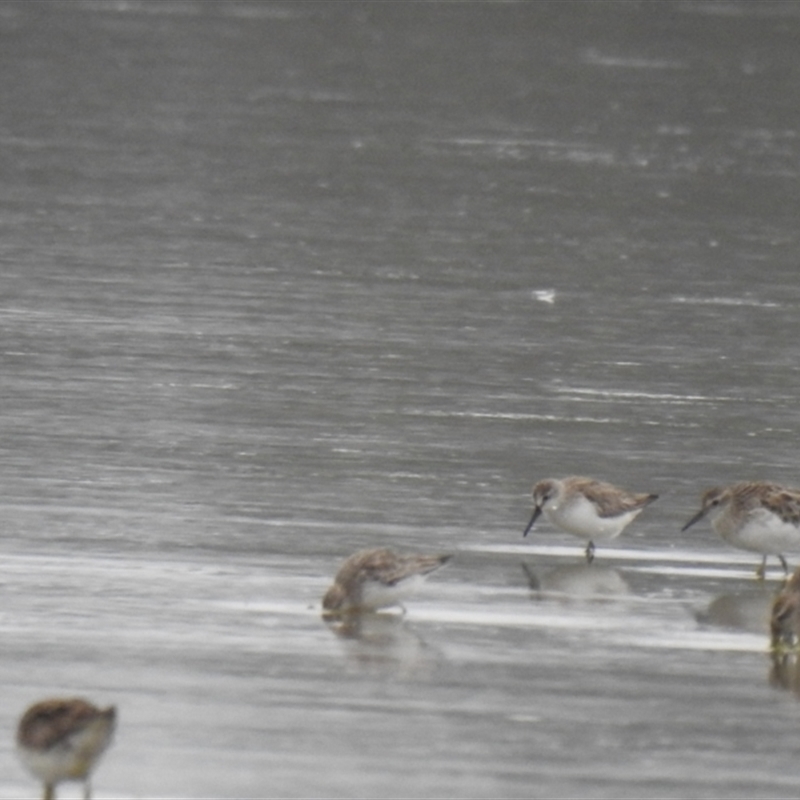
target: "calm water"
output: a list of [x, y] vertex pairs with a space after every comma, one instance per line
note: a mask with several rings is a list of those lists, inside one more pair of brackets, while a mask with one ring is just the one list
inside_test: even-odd
[[[0, 427], [0, 508], [2, 512], [0, 797], [37, 794], [13, 754], [13, 728], [28, 703], [53, 694], [79, 694], [120, 707], [119, 735], [93, 780], [98, 797], [780, 797], [797, 795], [800, 676], [794, 664], [771, 664], [764, 620], [779, 574], [774, 565], [764, 586], [752, 579], [758, 557], [730, 550], [703, 524], [679, 533], [706, 486], [759, 477], [800, 485], [795, 444], [800, 420], [800, 232], [800, 4], [787, 2], [504, 3], [0, 2]], [[456, 553], [453, 563], [427, 583], [404, 616], [386, 615], [343, 630], [321, 622], [318, 603], [340, 561], [358, 547], [381, 545]], [[523, 541], [534, 479], [587, 473], [662, 497], [587, 569], [580, 542], [542, 523]]]

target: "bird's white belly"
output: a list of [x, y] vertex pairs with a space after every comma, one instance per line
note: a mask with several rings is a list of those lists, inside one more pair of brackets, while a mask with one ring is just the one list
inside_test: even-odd
[[584, 497], [562, 505], [558, 504], [544, 509], [546, 515], [550, 521], [568, 532], [592, 540], [601, 541], [615, 539], [629, 523], [640, 513], [641, 509], [637, 509], [612, 517], [603, 517], [599, 516], [593, 504]]
[[783, 522], [780, 518], [769, 512], [764, 511], [751, 514], [743, 525], [735, 525], [725, 514], [714, 521], [714, 527], [724, 540], [739, 548], [768, 555], [800, 550], [800, 528], [792, 523]]
[[40, 751], [28, 748], [18, 748], [20, 758], [32, 774], [47, 783], [55, 783], [67, 779], [84, 779], [88, 774], [95, 761], [110, 742], [110, 730], [105, 720], [98, 720], [71, 736], [66, 740], [44, 751]]

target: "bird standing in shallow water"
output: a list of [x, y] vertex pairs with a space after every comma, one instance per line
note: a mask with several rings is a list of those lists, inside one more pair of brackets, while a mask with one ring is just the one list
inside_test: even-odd
[[683, 532], [708, 514], [711, 519], [712, 526], [723, 539], [734, 547], [763, 554], [762, 562], [756, 571], [757, 578], [764, 579], [767, 555], [775, 555], [780, 560], [784, 573], [788, 575], [788, 565], [782, 553], [800, 549], [800, 490], [788, 488], [777, 484], [765, 482], [743, 482], [726, 487], [717, 487], [707, 490], [702, 497], [700, 510], [682, 527]]
[[452, 557], [448, 555], [400, 555], [388, 548], [362, 550], [355, 553], [344, 562], [323, 599], [323, 609], [326, 614], [337, 614], [362, 611], [371, 611], [395, 605], [402, 605], [402, 601], [425, 576], [444, 565]]
[[44, 783], [44, 800], [54, 800], [56, 785], [62, 781], [75, 780], [84, 781], [84, 798], [88, 800], [91, 796], [90, 778], [93, 768], [110, 743], [116, 723], [116, 710], [113, 706], [102, 710], [81, 698], [44, 700], [33, 705], [24, 713], [18, 725], [16, 741], [19, 757], [32, 775]]
[[770, 622], [772, 647], [776, 647], [782, 644], [794, 645], [800, 637], [800, 568], [797, 568], [782, 590], [776, 597], [773, 603]]
[[574, 476], [562, 479], [548, 479], [538, 482], [533, 488], [534, 512], [522, 536], [526, 536], [542, 512], [549, 521], [569, 533], [588, 539], [586, 558], [589, 563], [593, 562], [595, 548], [594, 541], [609, 541], [617, 537], [628, 524], [648, 505], [657, 499], [658, 495], [632, 493], [610, 484], [586, 477]]

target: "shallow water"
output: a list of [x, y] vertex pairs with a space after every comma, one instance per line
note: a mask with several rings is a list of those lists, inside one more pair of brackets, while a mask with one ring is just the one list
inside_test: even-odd
[[[4, 524], [0, 616], [4, 645], [0, 797], [34, 796], [37, 789], [14, 759], [13, 728], [26, 704], [53, 694], [79, 694], [120, 707], [119, 735], [95, 775], [96, 796], [780, 797], [796, 792], [800, 684], [794, 664], [770, 661], [765, 616], [781, 575], [774, 562], [763, 585], [752, 579], [759, 557], [727, 548], [704, 522], [680, 533], [707, 486], [757, 477], [796, 484], [798, 365], [797, 215], [800, 138], [798, 6], [776, 2], [402, 4], [234, 2], [0, 3], [1, 283], [0, 505]], [[332, 628], [319, 617], [319, 601], [339, 563], [358, 547], [385, 546], [456, 554], [399, 613]], [[661, 497], [587, 568], [580, 542], [542, 522], [523, 540], [534, 479], [585, 473]]]

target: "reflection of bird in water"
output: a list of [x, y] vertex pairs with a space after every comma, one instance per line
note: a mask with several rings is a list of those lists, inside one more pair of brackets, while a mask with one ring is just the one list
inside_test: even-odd
[[682, 527], [683, 532], [704, 517], [710, 515], [714, 529], [725, 541], [737, 548], [762, 554], [762, 561], [756, 572], [757, 577], [764, 579], [767, 555], [776, 555], [788, 575], [788, 567], [782, 552], [800, 549], [800, 490], [787, 488], [777, 484], [762, 482], [744, 482], [725, 487], [718, 487], [707, 490], [702, 497], [700, 510]]
[[380, 675], [395, 677], [413, 676], [417, 679], [431, 670], [436, 660], [434, 652], [417, 633], [409, 628], [402, 616], [392, 614], [357, 613], [325, 618], [329, 627], [344, 643], [349, 663], [359, 669]]
[[81, 698], [68, 699], [52, 699], [39, 702], [29, 708], [19, 722], [17, 733], [17, 748], [20, 758], [30, 773], [43, 782], [45, 800], [54, 799], [56, 785], [61, 781], [74, 780], [84, 781], [84, 798], [91, 797], [90, 778], [94, 766], [110, 743], [116, 720], [116, 711], [114, 706], [101, 710]]
[[697, 612], [696, 616], [697, 622], [723, 628], [735, 629], [762, 635], [769, 625], [770, 611], [774, 596], [763, 584], [758, 584], [753, 591], [720, 594], [711, 601], [706, 609]]
[[396, 605], [402, 606], [402, 602], [426, 575], [441, 567], [450, 559], [451, 555], [400, 555], [389, 549], [372, 549], [360, 551], [352, 555], [344, 562], [323, 599], [324, 614], [338, 614], [363, 611], [371, 611]]
[[794, 646], [800, 636], [800, 569], [798, 567], [775, 598], [772, 609], [770, 620], [770, 626], [772, 646], [777, 647], [783, 645]]
[[522, 536], [527, 535], [540, 514], [544, 513], [549, 521], [567, 532], [587, 539], [586, 556], [588, 562], [592, 563], [595, 548], [594, 541], [609, 541], [617, 537], [623, 530], [643, 509], [657, 498], [657, 494], [635, 494], [607, 483], [584, 477], [574, 476], [560, 480], [554, 479], [541, 480], [533, 488], [534, 512]]
[[560, 596], [568, 599], [581, 600], [617, 598], [630, 594], [630, 587], [617, 569], [594, 566], [590, 567], [586, 564], [558, 568], [538, 575], [523, 561], [522, 567], [531, 589], [541, 596]]
[[768, 678], [768, 682], [770, 686], [792, 692], [800, 700], [800, 666], [798, 662], [798, 654], [785, 652], [781, 653], [774, 650], [771, 654], [771, 665]]

